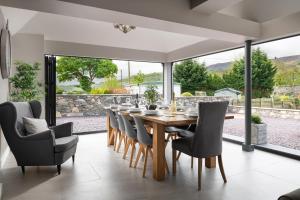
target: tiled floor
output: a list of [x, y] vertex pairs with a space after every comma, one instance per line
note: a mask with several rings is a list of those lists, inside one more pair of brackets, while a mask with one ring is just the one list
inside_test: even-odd
[[[16, 165], [12, 155], [7, 163], [5, 169], [1, 170], [0, 181], [4, 183], [4, 199], [37, 200], [64, 200], [68, 199], [77, 200], [109, 200], [114, 199], [119, 200], [136, 199], [140, 200], [149, 199], [164, 199], [180, 200], [184, 199], [223, 200], [273, 200], [277, 199], [279, 195], [300, 187], [300, 162], [271, 154], [259, 151], [248, 153], [241, 151], [241, 146], [224, 142], [224, 150], [223, 154], [225, 169], [227, 175], [228, 183], [224, 185], [218, 169], [204, 169], [202, 180], [203, 180], [202, 191], [197, 191], [197, 170], [196, 161], [194, 169], [190, 169], [190, 158], [183, 155], [177, 164], [178, 168], [178, 172], [176, 176], [168, 175], [164, 182], [157, 182], [152, 179], [151, 172], [151, 162], [149, 162], [147, 176], [146, 178], [142, 178], [142, 161], [136, 170], [127, 166], [130, 161], [121, 159], [121, 153], [117, 153], [106, 146], [106, 134], [97, 134], [93, 135], [80, 136], [80, 140], [74, 166], [69, 159], [62, 167], [62, 175], [56, 175], [56, 167], [28, 167], [24, 177], [19, 169]], [[167, 153], [169, 166], [171, 166], [171, 152], [169, 146]]]

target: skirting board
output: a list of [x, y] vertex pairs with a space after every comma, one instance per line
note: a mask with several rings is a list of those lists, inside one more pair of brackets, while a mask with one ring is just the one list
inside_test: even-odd
[[[3, 168], [6, 161], [9, 155], [10, 150], [9, 147], [7, 147], [4, 152], [1, 158], [0, 163], [0, 169]], [[1, 197], [0, 199], [1, 200]]]

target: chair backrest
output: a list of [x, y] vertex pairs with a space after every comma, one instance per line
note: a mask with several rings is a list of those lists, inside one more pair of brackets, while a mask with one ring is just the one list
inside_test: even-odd
[[16, 118], [17, 116], [16, 123], [16, 127], [20, 135], [23, 136], [27, 135], [25, 128], [23, 124], [23, 117], [32, 118], [39, 118], [41, 113], [41, 103], [38, 101], [32, 101], [30, 102], [11, 102], [15, 108], [16, 112]]
[[19, 147], [22, 142], [21, 138], [26, 135], [25, 129], [23, 125], [23, 117], [38, 118], [40, 115], [41, 107], [39, 102], [38, 101], [34, 101], [32, 102], [7, 102], [0, 104], [0, 125], [5, 138], [12, 152], [15, 154]]
[[125, 132], [129, 137], [133, 139], [137, 139], [137, 133], [133, 126], [125, 115], [121, 114], [121, 117], [123, 120], [125, 128]]
[[120, 131], [124, 133], [126, 132], [124, 122], [122, 118], [120, 113], [116, 113], [117, 118]]
[[222, 144], [223, 126], [226, 113], [229, 102], [227, 101], [221, 101], [219, 102], [200, 102], [198, 107], [199, 111], [199, 116], [196, 129], [195, 135], [193, 139], [192, 148], [193, 155], [196, 157], [205, 157], [221, 155], [222, 151]]
[[107, 110], [107, 111], [109, 115], [110, 122], [110, 126], [115, 129], [119, 129], [119, 127], [117, 119], [114, 112], [110, 109]]
[[148, 133], [144, 125], [143, 119], [142, 118], [137, 116], [133, 116], [133, 118], [135, 122], [137, 129], [137, 138], [140, 143], [147, 145], [151, 145], [153, 144], [153, 140], [152, 139]]

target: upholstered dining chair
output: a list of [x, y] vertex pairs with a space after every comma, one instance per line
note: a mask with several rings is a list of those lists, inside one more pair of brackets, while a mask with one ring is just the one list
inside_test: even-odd
[[[148, 153], [150, 153], [150, 155], [153, 159], [152, 146], [153, 148], [153, 140], [152, 135], [149, 134], [141, 117], [137, 116], [133, 116], [137, 129], [137, 137], [139, 144], [139, 149], [134, 167], [136, 167], [139, 161], [141, 154], [144, 153], [145, 155], [143, 173], [143, 177], [145, 177], [146, 169], [147, 165]], [[165, 157], [165, 167], [168, 173], [169, 173], [169, 171], [167, 163]]]
[[[201, 184], [202, 162], [202, 158], [218, 157], [218, 162], [221, 174], [223, 179], [226, 184], [227, 181], [223, 167], [222, 154], [222, 142], [223, 128], [224, 120], [228, 105], [228, 101], [223, 101], [219, 102], [199, 102], [199, 117], [197, 123], [196, 130], [192, 137], [186, 137], [175, 140], [172, 141], [172, 152], [173, 174], [176, 175], [176, 151], [181, 152], [193, 157], [198, 158], [198, 190], [201, 190]], [[187, 133], [189, 131], [184, 131]]]
[[[178, 138], [182, 138], [193, 137], [196, 125], [195, 124], [191, 124], [187, 126], [181, 126], [173, 127], [175, 126], [167, 127], [164, 131], [168, 133], [167, 141], [168, 143], [170, 139], [173, 140], [177, 139]], [[180, 160], [179, 159], [181, 155], [181, 152], [178, 152], [177, 157], [176, 155], [176, 160]], [[193, 157], [191, 157], [191, 168], [193, 168]]]
[[121, 117], [123, 120], [125, 128], [125, 132], [127, 135], [127, 141], [125, 146], [125, 150], [123, 155], [123, 159], [125, 159], [128, 151], [131, 146], [131, 149], [130, 160], [129, 167], [132, 167], [133, 158], [135, 150], [135, 146], [137, 142], [138, 144], [137, 136], [137, 132], [134, 128], [130, 121], [129, 120], [126, 115], [121, 114]]
[[117, 149], [117, 152], [119, 152], [122, 142], [124, 143], [124, 149], [126, 149], [127, 138], [126, 133], [124, 122], [120, 114], [121, 113], [116, 113], [116, 115], [118, 123], [120, 134], [119, 141]]
[[3, 133], [11, 151], [16, 159], [18, 166], [20, 166], [24, 175], [25, 171], [25, 166], [46, 166], [57, 165], [58, 175], [61, 171], [61, 165], [72, 156], [74, 163], [74, 161], [78, 140], [78, 136], [73, 134], [73, 123], [71, 122], [52, 127], [48, 130], [42, 132], [29, 134], [26, 130], [25, 126], [23, 123], [23, 117], [30, 118], [40, 118], [42, 108], [40, 102], [36, 101], [29, 102], [7, 102], [0, 104], [0, 123]]
[[112, 142], [114, 138], [114, 149], [116, 152], [117, 145], [117, 141], [119, 136], [120, 138], [120, 133], [118, 121], [116, 117], [114, 112], [110, 109], [107, 109], [107, 111], [109, 115], [110, 125], [112, 129], [112, 134], [110, 136], [109, 141]]

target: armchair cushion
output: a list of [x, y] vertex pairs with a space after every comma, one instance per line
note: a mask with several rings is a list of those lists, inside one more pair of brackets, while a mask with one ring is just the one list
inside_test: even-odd
[[71, 148], [75, 145], [77, 144], [78, 140], [78, 136], [76, 135], [71, 135], [73, 136], [59, 138], [55, 139], [55, 152], [64, 152]]
[[54, 134], [55, 134], [55, 138], [59, 138], [72, 136], [73, 130], [73, 124], [72, 122], [68, 122], [68, 123], [61, 124], [56, 126], [51, 127], [50, 129], [53, 130]]
[[278, 200], [299, 200], [300, 198], [300, 189], [296, 189], [298, 190], [295, 190], [287, 194], [283, 195], [281, 197], [280, 196]]
[[26, 130], [27, 135], [34, 134], [42, 132], [49, 130], [47, 123], [45, 119], [39, 119], [23, 117], [23, 123]]

